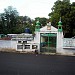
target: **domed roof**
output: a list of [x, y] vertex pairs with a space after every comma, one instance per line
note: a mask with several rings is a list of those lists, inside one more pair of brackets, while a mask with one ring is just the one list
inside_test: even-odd
[[40, 24], [39, 19], [36, 23], [36, 26], [40, 26], [41, 22]]

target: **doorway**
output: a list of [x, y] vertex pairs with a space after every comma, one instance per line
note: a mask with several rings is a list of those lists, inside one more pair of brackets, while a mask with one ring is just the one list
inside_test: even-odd
[[40, 35], [40, 52], [47, 52], [56, 53], [56, 41], [57, 37], [56, 39], [57, 35], [56, 33], [43, 33], [41, 34]]

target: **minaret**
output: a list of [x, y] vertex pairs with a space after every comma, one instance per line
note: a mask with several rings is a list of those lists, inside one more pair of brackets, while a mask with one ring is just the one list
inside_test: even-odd
[[62, 25], [61, 18], [60, 16], [60, 21], [58, 23], [58, 32], [62, 32]]
[[39, 32], [40, 30], [40, 24], [42, 23], [39, 22], [39, 18], [36, 23], [35, 32]]
[[38, 53], [40, 53], [40, 45], [39, 47], [40, 43], [40, 27], [41, 23], [39, 22], [39, 18], [36, 22], [35, 30], [35, 34], [34, 41], [35, 43], [39, 44], [38, 47], [37, 51], [38, 49]]
[[63, 51], [63, 32], [62, 27], [61, 16], [60, 19], [58, 23], [58, 28], [57, 41], [57, 53], [62, 53]]

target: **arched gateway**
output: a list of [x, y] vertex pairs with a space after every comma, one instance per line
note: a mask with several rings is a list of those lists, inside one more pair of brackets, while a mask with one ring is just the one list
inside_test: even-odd
[[60, 20], [58, 23], [58, 29], [52, 26], [50, 21], [48, 24], [47, 22], [47, 25], [41, 28], [40, 29], [41, 22], [40, 24], [39, 19], [36, 23], [35, 30], [35, 34], [34, 39], [32, 34], [25, 33], [21, 34], [17, 34], [15, 40], [17, 40], [17, 48], [16, 46], [17, 49], [15, 50], [20, 51], [25, 51], [29, 52], [32, 51], [33, 52], [34, 51], [35, 53], [36, 49], [39, 53], [42, 52], [46, 52], [59, 53], [63, 52], [63, 34], [62, 27], [62, 23]]
[[52, 26], [51, 27], [51, 22], [47, 23], [47, 25], [45, 27], [41, 28], [40, 27], [40, 22], [38, 21], [37, 20], [35, 30], [35, 34], [34, 41], [37, 43], [39, 43], [39, 52], [50, 52], [54, 53], [59, 52], [62, 47], [62, 42], [63, 44], [62, 40], [63, 42], [63, 36], [62, 27], [62, 23], [60, 20], [58, 23], [58, 29]]

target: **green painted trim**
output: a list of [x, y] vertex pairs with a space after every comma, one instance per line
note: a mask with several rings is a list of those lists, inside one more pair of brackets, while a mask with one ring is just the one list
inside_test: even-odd
[[62, 32], [62, 26], [58, 26], [58, 32]]
[[41, 23], [39, 22], [39, 18], [38, 21], [36, 21], [35, 31], [37, 32], [40, 31], [40, 27]]
[[47, 36], [52, 37], [53, 35], [53, 37], [58, 35], [55, 33], [56, 34], [52, 33], [43, 33], [45, 34], [41, 34], [41, 36]]
[[[57, 41], [57, 33], [40, 33], [40, 51], [43, 52], [48, 52], [55, 51], [56, 53]], [[47, 37], [48, 41], [47, 42], [45, 41], [46, 42], [41, 42], [41, 37], [42, 37], [46, 38], [45, 37], [41, 35], [45, 35], [43, 34], [47, 34]], [[56, 35], [54, 39], [52, 38], [54, 37], [50, 36], [50, 34], [55, 34]], [[52, 50], [52, 48], [51, 50], [52, 44], [53, 46], [55, 49], [56, 50]], [[43, 45], [48, 45], [44, 47], [43, 46]], [[53, 40], [53, 41], [52, 42], [52, 40]], [[55, 41], [54, 42], [54, 40], [55, 40]]]

